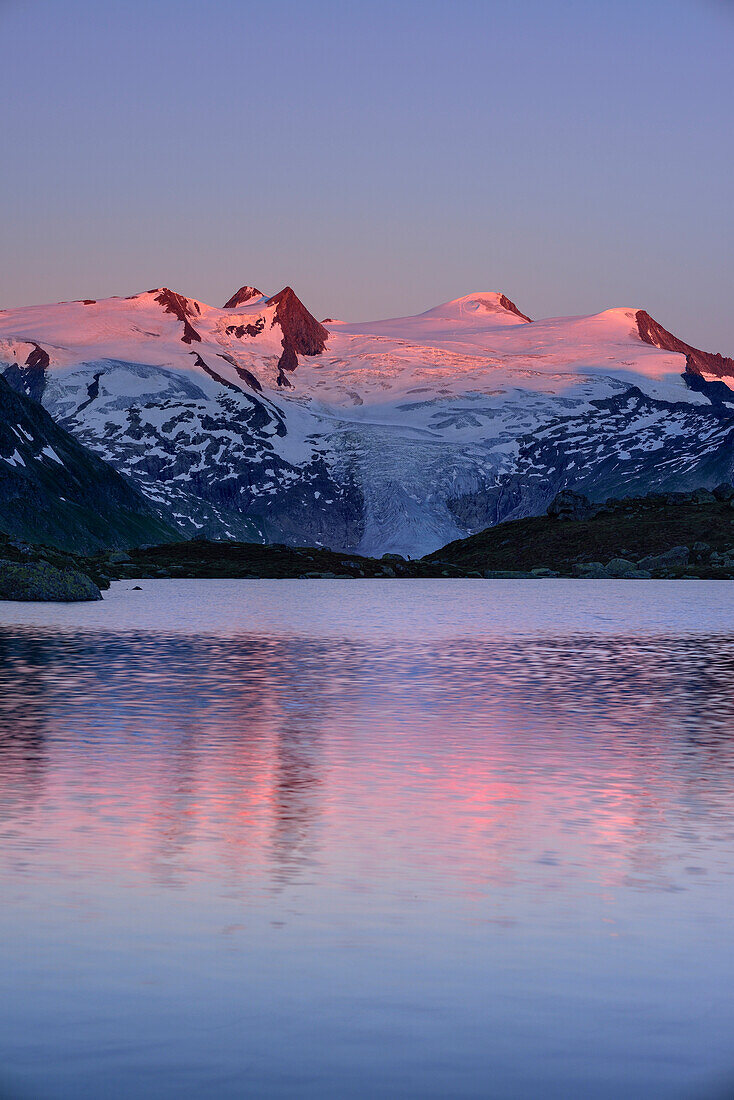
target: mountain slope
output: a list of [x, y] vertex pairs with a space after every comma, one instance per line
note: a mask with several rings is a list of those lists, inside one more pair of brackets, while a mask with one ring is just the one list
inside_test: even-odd
[[469, 294], [415, 316], [358, 324], [316, 321], [289, 286], [270, 298], [245, 285], [220, 309], [163, 288], [130, 297], [0, 312], [0, 369], [13, 387], [40, 399], [58, 422], [136, 483], [155, 506], [164, 509], [182, 535], [318, 545], [370, 555], [390, 551], [417, 556], [507, 518], [537, 514], [561, 489], [579, 487], [593, 499], [672, 488], [710, 487], [733, 476], [734, 362], [690, 348], [637, 308], [615, 308], [592, 316], [531, 320], [503, 293]]
[[77, 552], [91, 551], [103, 547], [120, 547], [172, 538], [173, 530], [157, 517], [147, 501], [114, 470], [62, 429], [42, 407], [14, 390], [0, 377], [0, 530], [12, 536]]

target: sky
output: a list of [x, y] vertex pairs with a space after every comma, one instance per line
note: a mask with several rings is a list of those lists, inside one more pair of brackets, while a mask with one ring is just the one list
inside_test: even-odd
[[684, 340], [706, 349], [734, 355], [734, 124], [734, 0], [443, 0], [273, 0], [269, 3], [241, 0], [0, 0], [0, 39], [3, 64], [0, 307], [130, 293], [164, 285], [219, 306], [243, 283], [272, 294], [289, 283], [315, 315], [357, 320], [412, 314], [475, 290], [502, 290], [532, 317], [591, 313], [615, 306], [643, 307]]

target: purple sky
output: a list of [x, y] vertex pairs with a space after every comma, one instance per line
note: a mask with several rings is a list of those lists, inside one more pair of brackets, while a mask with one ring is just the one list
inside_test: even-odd
[[417, 0], [235, 2], [231, 0], [128, 0], [101, 4], [87, 0], [0, 0], [0, 31], [3, 43], [3, 168], [0, 177], [4, 261], [0, 271], [0, 307], [80, 297], [131, 293], [162, 284], [219, 305], [243, 282], [273, 293], [289, 282], [317, 315], [361, 319], [416, 312], [473, 290], [503, 289], [531, 317], [592, 312], [616, 305], [642, 306], [689, 343], [734, 355], [734, 123], [734, 2], [730, 0], [521, 0], [511, 4], [489, 0]]

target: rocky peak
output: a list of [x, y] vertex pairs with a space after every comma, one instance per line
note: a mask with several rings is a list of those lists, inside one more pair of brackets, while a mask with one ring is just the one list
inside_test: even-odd
[[734, 376], [734, 359], [725, 357], [718, 353], [708, 353], [692, 347], [670, 333], [644, 310], [638, 310], [635, 314], [639, 337], [642, 341], [660, 349], [684, 355], [686, 359], [686, 371], [691, 374], [701, 375], [708, 374], [718, 377]]
[[324, 349], [329, 333], [310, 313], [297, 296], [291, 287], [287, 286], [268, 300], [268, 306], [275, 306], [273, 322], [279, 324], [283, 333], [283, 346], [290, 345], [295, 353], [309, 356], [321, 354]]
[[507, 311], [514, 314], [526, 322], [532, 323], [531, 318], [524, 314], [519, 309], [507, 296], [500, 292], [499, 297], [499, 305]]
[[201, 311], [198, 303], [164, 287], [155, 289], [149, 292], [154, 295], [154, 300], [163, 307], [164, 312], [173, 314], [184, 324], [183, 342], [189, 344], [195, 341], [200, 343], [201, 337], [189, 322], [189, 318], [195, 318]]
[[328, 330], [313, 317], [297, 296], [291, 287], [287, 286], [268, 300], [268, 306], [274, 306], [273, 324], [279, 324], [283, 335], [281, 341], [283, 349], [278, 365], [279, 370], [278, 384], [285, 387], [290, 386], [285, 373], [294, 371], [298, 364], [298, 355], [314, 356], [322, 353], [329, 335]]
[[250, 301], [264, 297], [261, 291], [254, 287], [250, 286], [241, 286], [238, 290], [225, 304], [223, 308], [228, 309], [232, 309], [244, 305]]

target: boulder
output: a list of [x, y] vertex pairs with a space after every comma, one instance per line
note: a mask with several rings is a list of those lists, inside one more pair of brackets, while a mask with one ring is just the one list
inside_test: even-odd
[[638, 565], [634, 562], [621, 557], [610, 559], [606, 566], [606, 572], [609, 577], [619, 578], [626, 577], [638, 571]]
[[90, 601], [103, 599], [96, 584], [84, 574], [71, 568], [59, 569], [45, 562], [19, 563], [8, 561], [0, 561], [0, 600], [59, 602]]
[[559, 576], [559, 573], [547, 567], [535, 567], [530, 570], [532, 576], [540, 578], [554, 578]]
[[592, 504], [587, 497], [571, 490], [566, 489], [558, 493], [547, 509], [547, 515], [552, 518], [563, 520], [583, 520], [591, 518], [597, 513], [598, 507]]
[[712, 492], [706, 489], [701, 488], [694, 490], [689, 494], [691, 502], [695, 504], [705, 504], [714, 503], [717, 499]]
[[590, 562], [586, 563], [578, 563], [573, 565], [573, 572], [574, 576], [587, 579], [601, 579], [608, 578], [609, 575], [601, 562]]
[[676, 546], [663, 553], [655, 555], [649, 555], [637, 562], [637, 568], [652, 571], [685, 568], [689, 563], [690, 552], [688, 546]]

